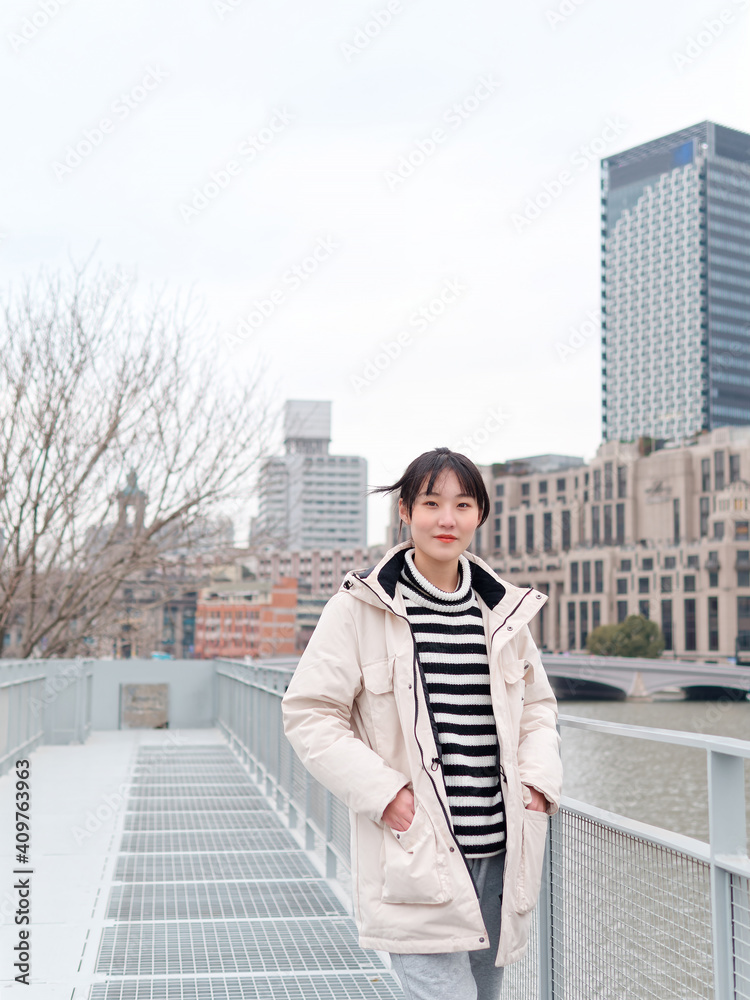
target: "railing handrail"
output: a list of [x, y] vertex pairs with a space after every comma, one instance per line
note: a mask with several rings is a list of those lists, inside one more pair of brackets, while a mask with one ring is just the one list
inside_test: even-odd
[[563, 714], [558, 717], [559, 725], [579, 729], [652, 741], [692, 747], [722, 753], [730, 756], [750, 759], [750, 742], [735, 738], [707, 735], [678, 730], [657, 728], [591, 719]]

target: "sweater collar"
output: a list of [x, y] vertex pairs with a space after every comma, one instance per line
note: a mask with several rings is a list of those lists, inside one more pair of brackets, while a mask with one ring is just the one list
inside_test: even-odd
[[468, 559], [463, 554], [459, 555], [459, 580], [457, 588], [451, 592], [447, 592], [432, 584], [418, 569], [414, 561], [414, 548], [408, 548], [404, 550], [405, 558], [398, 584], [408, 589], [418, 603], [431, 607], [439, 606], [454, 607], [462, 602], [471, 595], [471, 573]]

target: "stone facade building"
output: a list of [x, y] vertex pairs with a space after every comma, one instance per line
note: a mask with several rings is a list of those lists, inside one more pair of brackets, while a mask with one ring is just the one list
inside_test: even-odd
[[658, 623], [666, 638], [668, 653], [687, 659], [720, 659], [734, 655], [737, 636], [750, 636], [750, 427], [726, 427], [701, 434], [681, 445], [656, 448], [650, 438], [633, 443], [603, 442], [592, 462], [574, 465], [572, 457], [544, 456], [482, 467], [493, 508], [487, 521], [477, 533], [472, 548], [502, 576], [518, 585], [532, 586], [548, 594], [549, 598], [531, 628], [539, 645], [549, 651], [583, 651], [588, 633], [599, 625], [621, 622], [629, 614], [641, 614]]

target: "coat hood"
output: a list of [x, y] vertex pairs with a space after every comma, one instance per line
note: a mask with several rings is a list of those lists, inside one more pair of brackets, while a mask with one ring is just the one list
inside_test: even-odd
[[[525, 624], [536, 614], [547, 600], [547, 595], [532, 588], [524, 588], [516, 586], [498, 576], [487, 563], [471, 552], [463, 552], [470, 564], [472, 587], [487, 607], [496, 627], [503, 625], [512, 618]], [[404, 607], [396, 588], [405, 560], [405, 550], [414, 546], [413, 539], [407, 539], [388, 550], [376, 565], [367, 569], [353, 570], [347, 573], [339, 589], [365, 602], [382, 607], [384, 603], [393, 613], [404, 615]]]

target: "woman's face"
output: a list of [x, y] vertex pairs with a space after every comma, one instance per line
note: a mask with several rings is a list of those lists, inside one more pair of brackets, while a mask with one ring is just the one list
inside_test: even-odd
[[399, 498], [399, 511], [403, 521], [411, 526], [411, 532], [415, 547], [431, 559], [443, 562], [454, 561], [469, 546], [481, 518], [481, 513], [476, 499], [463, 493], [458, 479], [454, 471], [446, 471], [436, 479], [431, 495], [426, 494], [427, 478], [422, 485], [422, 490], [415, 501], [410, 517], [403, 502]]

